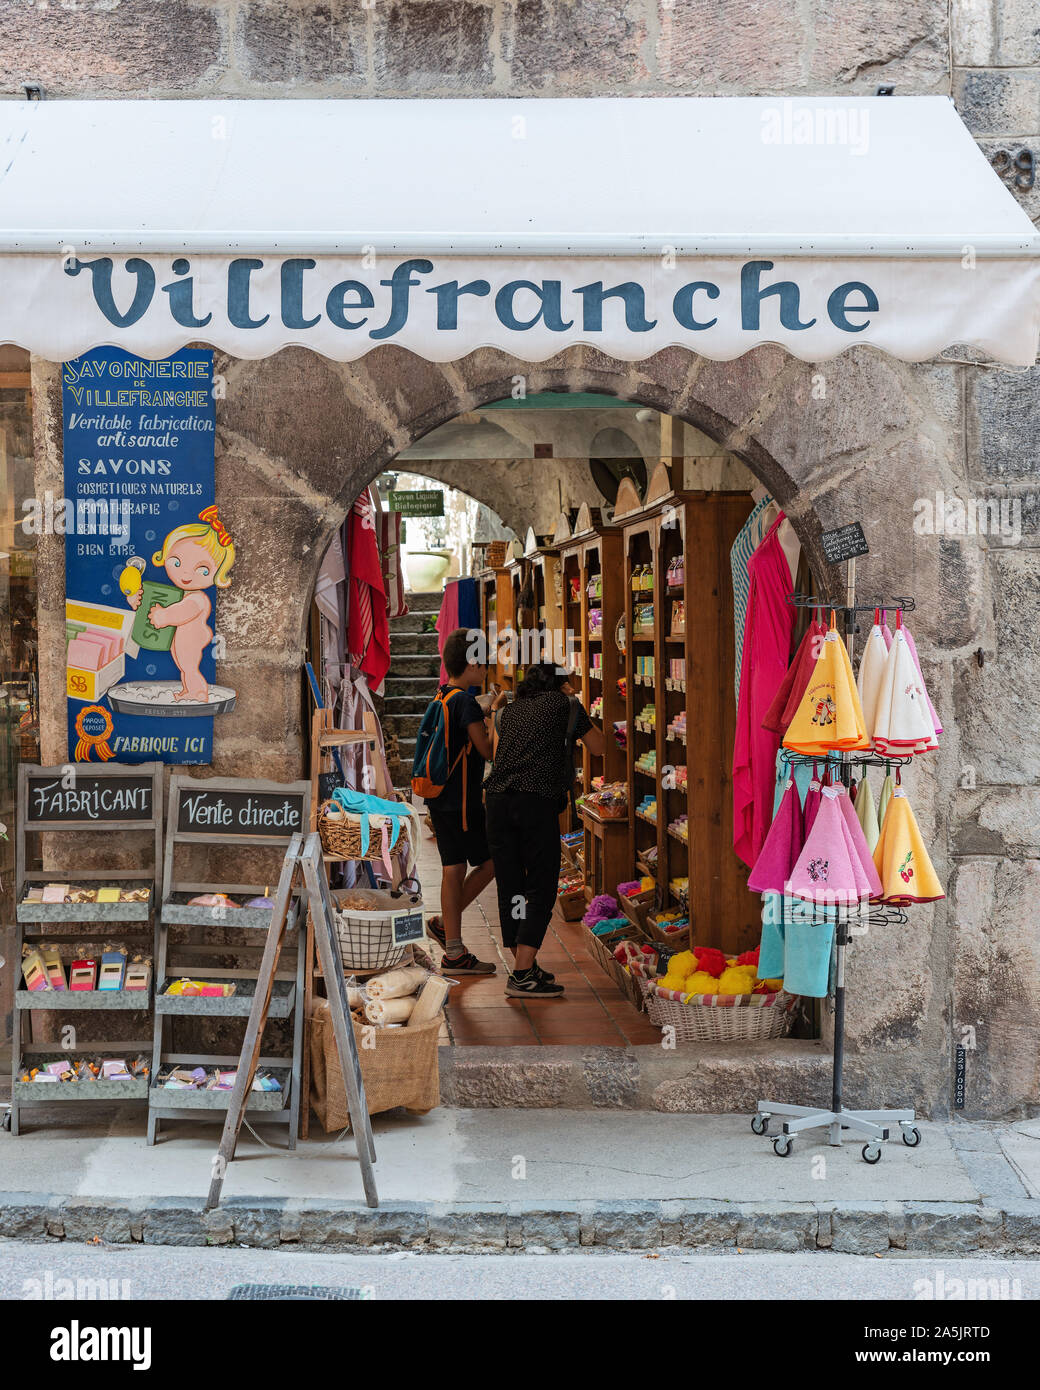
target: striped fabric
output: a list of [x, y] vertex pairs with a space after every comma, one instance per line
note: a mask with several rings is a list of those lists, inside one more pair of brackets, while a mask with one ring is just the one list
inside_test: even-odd
[[767, 495], [756, 504], [731, 547], [731, 563], [734, 603], [735, 655], [735, 698], [739, 703], [739, 694], [745, 624], [750, 587], [748, 572], [748, 562], [763, 537], [762, 517], [773, 499]]

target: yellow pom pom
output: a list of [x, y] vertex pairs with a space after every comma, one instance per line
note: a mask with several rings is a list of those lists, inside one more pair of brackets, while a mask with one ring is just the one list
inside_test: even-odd
[[783, 979], [767, 979], [759, 981], [769, 992], [779, 992], [783, 987]]
[[719, 980], [712, 976], [707, 971], [696, 971], [686, 979], [684, 986], [685, 991], [692, 994], [719, 994]]
[[684, 979], [696, 970], [698, 962], [693, 952], [688, 950], [676, 954], [668, 961], [668, 973]]
[[744, 970], [732, 967], [726, 969], [722, 974], [718, 982], [718, 992], [723, 995], [743, 995], [752, 993], [752, 981]]
[[688, 990], [684, 978], [670, 974], [667, 974], [657, 980], [658, 986], [664, 989], [675, 991], [682, 994]]

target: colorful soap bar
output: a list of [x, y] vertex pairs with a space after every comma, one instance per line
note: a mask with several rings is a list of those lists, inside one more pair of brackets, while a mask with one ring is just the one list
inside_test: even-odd
[[51, 988], [55, 990], [67, 990], [67, 985], [65, 971], [58, 947], [54, 944], [40, 947]]
[[52, 989], [49, 979], [44, 959], [39, 950], [31, 947], [23, 948], [22, 969], [26, 989], [30, 991], [46, 991]]
[[73, 961], [70, 968], [69, 987], [71, 991], [93, 991], [95, 987], [97, 971], [97, 960], [88, 958]]
[[99, 991], [117, 991], [122, 990], [126, 963], [126, 956], [125, 951], [117, 950], [102, 952], [101, 964], [97, 987]]

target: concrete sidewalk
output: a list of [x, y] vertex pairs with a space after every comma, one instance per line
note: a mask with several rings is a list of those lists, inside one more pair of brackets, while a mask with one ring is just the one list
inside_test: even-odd
[[[789, 1158], [776, 1158], [768, 1140], [751, 1134], [748, 1117], [553, 1110], [437, 1110], [424, 1117], [386, 1115], [374, 1119], [380, 1210], [364, 1207], [353, 1141], [310, 1140], [294, 1153], [264, 1145], [245, 1130], [225, 1182], [223, 1207], [206, 1215], [201, 1208], [221, 1127], [183, 1124], [151, 1150], [144, 1144], [139, 1114], [125, 1109], [78, 1125], [36, 1124], [18, 1138], [0, 1134], [0, 1236], [178, 1244], [233, 1244], [306, 1247], [387, 1245], [462, 1249], [697, 1246], [797, 1250], [1040, 1253], [1040, 1121], [1008, 1125], [921, 1123], [922, 1144], [912, 1150], [891, 1142], [875, 1167], [863, 1163], [858, 1142], [838, 1149], [801, 1137]], [[272, 1146], [285, 1142], [279, 1130], [259, 1129]]]

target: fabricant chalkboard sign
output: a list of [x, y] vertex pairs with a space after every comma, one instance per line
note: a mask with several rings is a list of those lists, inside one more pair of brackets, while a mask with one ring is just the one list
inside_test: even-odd
[[304, 790], [263, 791], [258, 788], [263, 784], [251, 784], [229, 787], [221, 780], [220, 785], [208, 785], [204, 782], [179, 782], [176, 826], [178, 834], [200, 834], [219, 838], [254, 835], [286, 837], [307, 831], [308, 797]]
[[27, 767], [25, 781], [24, 819], [27, 825], [45, 824], [52, 829], [62, 825], [78, 828], [99, 822], [141, 822], [144, 829], [153, 821], [155, 803], [154, 790], [155, 777], [150, 764], [139, 771], [120, 768], [116, 774], [107, 770], [97, 773], [82, 770], [78, 764], [53, 768]]
[[825, 556], [829, 563], [838, 564], [869, 553], [861, 522], [853, 522], [841, 527], [822, 533], [821, 540]]

